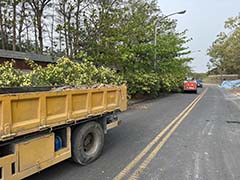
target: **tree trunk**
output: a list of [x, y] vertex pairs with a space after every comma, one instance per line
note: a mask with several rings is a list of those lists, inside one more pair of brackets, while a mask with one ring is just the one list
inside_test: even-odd
[[79, 41], [80, 23], [79, 19], [80, 13], [80, 5], [82, 0], [77, 0], [77, 4], [76, 17], [76, 22], [75, 20], [76, 27], [75, 31], [74, 36], [73, 48], [74, 54], [77, 54], [77, 50], [79, 49]]
[[[38, 34], [38, 38], [37, 38], [36, 37], [36, 35], [35, 35], [35, 36], [36, 40], [38, 39], [39, 42], [39, 49], [41, 54], [43, 50], [43, 34], [42, 30], [43, 32], [42, 25], [42, 20], [44, 8], [52, 1], [50, 0], [40, 0], [42, 1], [36, 0], [31, 0], [30, 2], [29, 0], [29, 5], [31, 6], [33, 11], [35, 15], [35, 21], [36, 19], [35, 26], [35, 33], [36, 34], [39, 33]], [[39, 31], [37, 32], [36, 31]]]
[[42, 21], [41, 23], [42, 15], [42, 11], [39, 11], [38, 15], [37, 13], [37, 24], [38, 34], [39, 48], [41, 54], [43, 51], [43, 44], [42, 29]]
[[66, 24], [67, 24], [66, 16], [66, 12], [65, 9], [66, 11], [65, 7], [66, 8], [64, 3], [63, 5], [63, 15], [64, 19], [62, 20], [64, 20], [63, 25], [64, 23], [64, 35], [65, 39], [66, 51], [67, 56], [69, 56], [68, 39], [67, 30]]
[[[4, 31], [3, 29], [4, 35], [4, 37], [5, 49], [9, 50], [9, 34], [7, 33], [8, 31], [6, 30], [10, 29], [5, 25], [3, 27]], [[8, 20], [5, 14], [4, 17], [2, 18], [4, 18], [3, 22], [5, 23], [9, 21]]]
[[60, 53], [62, 50], [62, 35], [61, 37], [62, 34], [60, 30], [59, 35], [59, 42], [60, 48], [59, 46], [60, 49]]
[[69, 55], [71, 59], [73, 57], [72, 42], [72, 38], [71, 34], [72, 36], [71, 29], [71, 15], [69, 12], [68, 17], [68, 23], [67, 21], [68, 29], [68, 35], [69, 49]]
[[52, 16], [51, 31], [51, 53], [53, 57], [54, 49], [54, 23], [55, 17], [54, 10], [55, 10], [53, 5], [52, 13], [53, 12]]
[[26, 33], [27, 41], [27, 49], [29, 52], [30, 47], [30, 43], [29, 34], [29, 27], [27, 25], [26, 29]]
[[16, 51], [16, 7], [17, 3], [16, 0], [13, 0], [13, 18], [12, 22], [13, 30], [13, 34], [12, 47], [13, 51]]
[[21, 10], [20, 15], [21, 13], [19, 23], [18, 40], [18, 42], [19, 50], [22, 51], [22, 37], [23, 27], [25, 16], [25, 10], [26, 10], [25, 6], [25, 2], [22, 2]]
[[0, 5], [0, 26], [1, 30], [0, 28], [1, 34], [1, 39], [2, 49], [5, 49], [5, 35], [3, 25], [3, 19], [2, 12], [2, 8]]
[[37, 33], [37, 27], [36, 23], [37, 25], [36, 21], [36, 17], [34, 17], [34, 22], [33, 20], [34, 26], [34, 33], [35, 47], [35, 51], [37, 54], [38, 50], [38, 41], [37, 38], [38, 40]]

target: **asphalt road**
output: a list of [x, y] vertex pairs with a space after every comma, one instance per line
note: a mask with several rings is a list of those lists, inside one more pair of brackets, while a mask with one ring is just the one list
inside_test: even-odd
[[[196, 179], [203, 180], [240, 180], [240, 99], [235, 96], [227, 94], [223, 91], [215, 87], [209, 87], [205, 95], [183, 121], [166, 142], [155, 154], [144, 169], [138, 175], [137, 179], [148, 180], [192, 180]], [[83, 167], [75, 164], [70, 160], [65, 161], [27, 178], [29, 180], [81, 180], [103, 180], [114, 179], [122, 170], [127, 167], [140, 152], [171, 122], [178, 114], [184, 110], [186, 106], [196, 98], [197, 94], [173, 94], [168, 96], [138, 104], [133, 106], [127, 111], [119, 116], [124, 121], [119, 127], [112, 130], [106, 135], [104, 151], [101, 157], [91, 164]], [[139, 168], [141, 163], [152, 153], [156, 145], [154, 145], [133, 168], [123, 175], [123, 179], [127, 179]]]

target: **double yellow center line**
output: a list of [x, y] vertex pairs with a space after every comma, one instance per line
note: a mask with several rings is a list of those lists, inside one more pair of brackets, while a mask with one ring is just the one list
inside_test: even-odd
[[[132, 173], [128, 179], [132, 180], [136, 180], [139, 176], [141, 174], [151, 161], [157, 154], [165, 143], [166, 143], [169, 138], [178, 127], [197, 104], [203, 97], [206, 93], [208, 89], [207, 87], [203, 92], [188, 105], [177, 117], [154, 138], [137, 156], [113, 179], [116, 180], [120, 180], [127, 176], [130, 171], [134, 168], [136, 168], [136, 170]], [[143, 158], [151, 149], [156, 143], [158, 143], [154, 149], [150, 152], [148, 156], [144, 159]], [[142, 163], [137, 167], [135, 167], [138, 163], [142, 159]], [[160, 141], [161, 137], [163, 139]]]

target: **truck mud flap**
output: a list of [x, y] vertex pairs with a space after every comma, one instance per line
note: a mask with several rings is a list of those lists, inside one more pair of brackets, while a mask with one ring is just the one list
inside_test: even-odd
[[114, 128], [120, 125], [122, 121], [121, 120], [117, 120], [112, 122], [108, 124], [107, 125], [107, 130], [113, 129]]

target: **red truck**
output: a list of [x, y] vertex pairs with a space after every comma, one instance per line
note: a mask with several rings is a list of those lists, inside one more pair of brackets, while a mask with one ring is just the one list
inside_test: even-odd
[[197, 93], [197, 82], [193, 79], [188, 79], [184, 81], [184, 92], [192, 92]]

